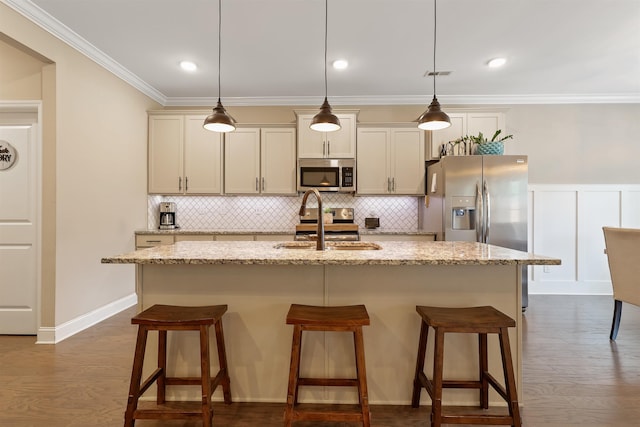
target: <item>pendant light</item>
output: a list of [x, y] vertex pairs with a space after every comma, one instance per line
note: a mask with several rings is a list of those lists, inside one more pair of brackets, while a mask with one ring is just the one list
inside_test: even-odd
[[448, 128], [451, 124], [449, 116], [441, 110], [440, 105], [436, 97], [436, 25], [437, 21], [436, 16], [436, 6], [437, 0], [434, 0], [434, 36], [433, 59], [433, 99], [427, 110], [418, 119], [418, 128], [426, 130], [436, 130]]
[[337, 116], [333, 114], [327, 98], [327, 38], [328, 16], [328, 0], [325, 0], [325, 34], [324, 57], [324, 72], [325, 94], [324, 102], [320, 108], [320, 111], [314, 116], [310, 125], [311, 130], [326, 132], [338, 131], [341, 127], [340, 122]]
[[218, 0], [219, 5], [218, 24], [218, 99], [216, 107], [213, 108], [213, 113], [206, 118], [203, 125], [205, 129], [216, 132], [229, 132], [235, 130], [236, 127], [234, 118], [227, 113], [221, 102], [220, 93], [221, 83], [220, 85], [221, 53], [221, 0]]

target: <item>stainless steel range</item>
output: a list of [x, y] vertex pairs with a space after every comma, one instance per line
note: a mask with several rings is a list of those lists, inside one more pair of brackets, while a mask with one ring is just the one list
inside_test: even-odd
[[[325, 237], [325, 241], [360, 241], [359, 229], [358, 225], [354, 223], [354, 212], [353, 208], [331, 208], [332, 218], [333, 223], [324, 223]], [[296, 229], [295, 240], [315, 240], [317, 231], [317, 224], [319, 213], [317, 208], [307, 208], [304, 216], [300, 216], [300, 224], [296, 225]]]

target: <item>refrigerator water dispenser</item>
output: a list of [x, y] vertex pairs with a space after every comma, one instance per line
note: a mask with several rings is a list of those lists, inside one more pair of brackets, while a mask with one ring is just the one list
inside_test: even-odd
[[471, 230], [475, 229], [475, 207], [452, 207], [452, 229], [457, 230]]

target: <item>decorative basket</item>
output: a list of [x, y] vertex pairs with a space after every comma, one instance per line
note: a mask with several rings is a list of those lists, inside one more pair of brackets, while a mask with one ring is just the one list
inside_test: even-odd
[[502, 155], [504, 152], [504, 146], [503, 142], [488, 142], [476, 145], [476, 155]]

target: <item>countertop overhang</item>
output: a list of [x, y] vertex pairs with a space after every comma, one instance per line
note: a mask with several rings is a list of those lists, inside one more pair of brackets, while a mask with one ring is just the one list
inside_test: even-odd
[[175, 265], [180, 264], [221, 265], [225, 264], [246, 265], [385, 265], [389, 266], [426, 265], [560, 265], [561, 260], [496, 246], [472, 242], [453, 242], [449, 241], [425, 242], [407, 242], [393, 241], [377, 242], [383, 249], [377, 250], [343, 251], [331, 250], [319, 251], [311, 249], [286, 249], [276, 248], [276, 242], [238, 241], [184, 241], [173, 244], [138, 250], [125, 254], [102, 258], [101, 262], [108, 264], [158, 264]]

